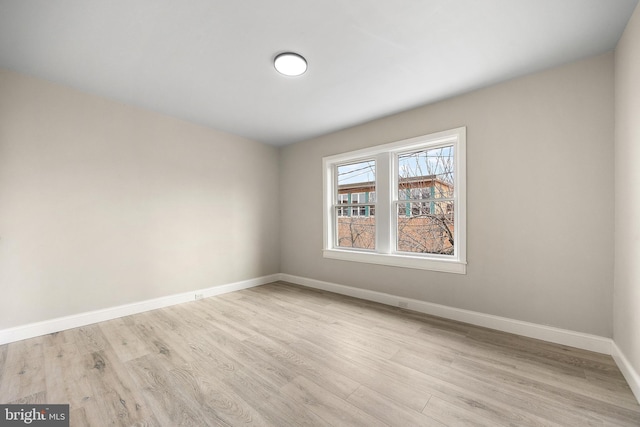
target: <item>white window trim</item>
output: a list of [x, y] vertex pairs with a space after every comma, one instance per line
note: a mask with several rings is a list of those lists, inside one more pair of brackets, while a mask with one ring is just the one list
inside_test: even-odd
[[[346, 153], [323, 157], [323, 254], [324, 258], [392, 266], [462, 274], [466, 273], [466, 127], [449, 130]], [[431, 148], [443, 145], [454, 145], [455, 159], [454, 176], [455, 255], [417, 254], [402, 252], [394, 252], [397, 226], [397, 216], [394, 210], [397, 197], [397, 182], [398, 172], [396, 168], [398, 154], [416, 149]], [[374, 203], [376, 211], [376, 223], [382, 225], [376, 228], [376, 251], [367, 250], [338, 248], [335, 242], [336, 238], [334, 204], [337, 186], [336, 165], [372, 159], [376, 160], [376, 202]]]

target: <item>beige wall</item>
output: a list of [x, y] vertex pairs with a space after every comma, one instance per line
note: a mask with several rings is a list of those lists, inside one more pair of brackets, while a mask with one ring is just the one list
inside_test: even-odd
[[82, 93], [47, 82], [0, 70], [0, 329], [48, 319], [224, 284], [279, 272], [278, 193], [278, 150], [272, 147]]
[[[399, 295], [476, 311], [605, 336], [612, 336], [613, 228], [613, 121], [614, 56], [610, 53], [495, 86], [278, 150], [271, 147], [6, 71], [0, 71], [0, 307], [0, 329], [281, 272]], [[455, 275], [322, 259], [321, 157], [459, 126], [468, 126], [468, 275]], [[615, 321], [625, 322], [639, 310], [628, 304], [628, 293], [618, 302], [621, 312]], [[634, 355], [638, 330], [630, 330], [621, 343]], [[632, 146], [619, 143], [617, 155], [630, 159]], [[633, 263], [630, 257], [622, 271], [631, 279]], [[631, 206], [626, 204], [630, 214], [624, 226], [633, 230]], [[622, 46], [617, 57], [620, 72]]]
[[[613, 99], [614, 57], [610, 53], [518, 79], [312, 140], [288, 146], [281, 151], [281, 271], [285, 273], [403, 296], [475, 311], [609, 337], [612, 333], [613, 235]], [[467, 126], [468, 198], [468, 273], [464, 275], [430, 272], [322, 259], [322, 157], [460, 126]]]
[[615, 116], [616, 120], [615, 135], [615, 266], [614, 303], [614, 340], [638, 374], [640, 374], [640, 7], [637, 7], [616, 49], [615, 56]]

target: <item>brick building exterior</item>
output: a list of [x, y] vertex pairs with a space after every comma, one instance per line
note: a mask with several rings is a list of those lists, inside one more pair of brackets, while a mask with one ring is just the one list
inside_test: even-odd
[[[397, 205], [398, 225], [397, 233], [398, 239], [398, 251], [450, 255], [454, 253], [453, 200], [453, 185], [439, 179], [434, 175], [400, 179], [398, 191], [399, 201]], [[361, 182], [353, 184], [343, 184], [338, 186], [338, 206], [337, 210], [338, 224], [338, 246], [343, 247], [351, 247], [365, 249], [375, 249], [375, 207], [369, 204], [375, 203], [375, 182]]]

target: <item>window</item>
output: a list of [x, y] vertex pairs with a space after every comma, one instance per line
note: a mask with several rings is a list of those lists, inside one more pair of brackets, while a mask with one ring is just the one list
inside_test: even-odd
[[405, 252], [450, 255], [455, 254], [455, 215], [447, 210], [448, 205], [454, 201], [455, 179], [455, 146], [451, 144], [432, 148], [428, 147], [407, 153], [402, 153], [397, 156], [398, 173], [397, 182], [398, 188], [397, 215], [396, 247], [398, 251]]
[[[335, 194], [337, 194], [337, 203], [331, 207], [335, 214], [333, 225], [336, 231], [335, 244], [336, 248], [350, 248], [364, 250], [375, 250], [375, 237], [376, 233], [375, 218], [370, 214], [374, 205], [369, 199], [370, 192], [375, 191], [376, 164], [374, 160], [369, 159], [355, 162], [349, 162], [335, 166]], [[347, 215], [344, 216], [345, 208]]]
[[465, 156], [466, 128], [458, 128], [451, 130], [324, 158], [324, 256], [328, 258], [466, 274], [466, 160]]
[[351, 193], [351, 203], [360, 204], [359, 206], [352, 207], [352, 216], [366, 216], [367, 208], [370, 206], [363, 206], [361, 205], [368, 202], [365, 196], [366, 193]]
[[[338, 204], [345, 204], [349, 203], [348, 194], [338, 194]], [[339, 205], [337, 212], [338, 216], [349, 216], [349, 208], [345, 207], [340, 207]]]

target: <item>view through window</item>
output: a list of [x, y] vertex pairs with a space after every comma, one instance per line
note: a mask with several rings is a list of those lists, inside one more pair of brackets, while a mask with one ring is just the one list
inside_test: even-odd
[[323, 158], [324, 182], [324, 256], [335, 259], [461, 273], [466, 273], [466, 128], [459, 128]]
[[407, 252], [453, 255], [455, 250], [454, 227], [454, 170], [455, 166], [454, 155], [453, 145], [398, 155], [398, 172], [397, 231], [397, 250]]
[[339, 247], [348, 247], [364, 249], [375, 249], [375, 160], [369, 160], [356, 163], [337, 166], [338, 199], [337, 214], [337, 242]]

